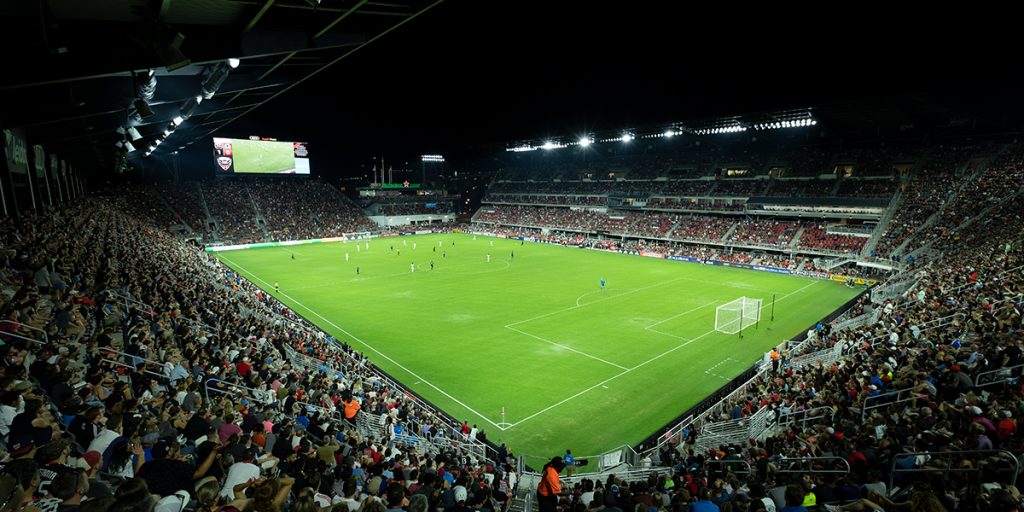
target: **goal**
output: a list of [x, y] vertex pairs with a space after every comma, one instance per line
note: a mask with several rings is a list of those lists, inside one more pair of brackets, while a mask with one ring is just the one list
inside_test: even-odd
[[759, 321], [762, 301], [761, 299], [748, 298], [744, 296], [717, 307], [716, 311], [715, 330], [727, 334], [735, 334], [741, 332], [742, 330], [755, 324]]

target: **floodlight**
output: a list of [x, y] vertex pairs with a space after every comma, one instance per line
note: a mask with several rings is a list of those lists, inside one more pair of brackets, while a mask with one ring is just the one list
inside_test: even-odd
[[555, 148], [557, 146], [552, 142], [550, 141], [546, 141], [542, 146], [543, 149], [547, 150], [551, 150]]
[[175, 126], [180, 125], [183, 121], [184, 120], [182, 116], [177, 116], [172, 119], [173, 126], [174, 124]]
[[588, 137], [581, 137], [578, 142], [579, 146], [586, 147], [592, 144], [592, 140]]
[[675, 135], [675, 132], [672, 130], [668, 130], [663, 133], [663, 135], [664, 137], [669, 138]]
[[233, 69], [238, 67], [240, 63], [240, 59], [236, 58], [229, 58], [228, 61], [229, 66]]
[[634, 137], [630, 134], [623, 134], [621, 138], [622, 143], [623, 142], [628, 142], [632, 141]]

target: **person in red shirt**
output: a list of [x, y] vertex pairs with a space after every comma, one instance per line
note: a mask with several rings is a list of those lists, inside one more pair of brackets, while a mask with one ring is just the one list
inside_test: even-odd
[[1004, 410], [1002, 413], [1002, 419], [1000, 419], [996, 426], [996, 436], [998, 440], [1003, 441], [1015, 435], [1017, 428], [1016, 422], [1012, 417], [1012, 412], [1008, 410]]
[[244, 378], [252, 369], [252, 367], [249, 363], [249, 357], [245, 357], [236, 364], [236, 369], [239, 375]]

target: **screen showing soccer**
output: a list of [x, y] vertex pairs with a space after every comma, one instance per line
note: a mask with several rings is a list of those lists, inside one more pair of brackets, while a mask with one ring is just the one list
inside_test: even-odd
[[247, 174], [310, 174], [310, 166], [308, 150], [308, 144], [304, 142], [291, 142], [260, 138], [238, 139], [214, 137], [215, 161], [218, 171], [222, 173]]

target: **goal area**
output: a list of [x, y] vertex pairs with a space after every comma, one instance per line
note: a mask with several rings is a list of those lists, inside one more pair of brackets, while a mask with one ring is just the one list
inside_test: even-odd
[[749, 298], [744, 296], [717, 307], [716, 309], [715, 330], [727, 334], [735, 334], [740, 332], [746, 328], [754, 325], [759, 321], [762, 303], [762, 299]]

